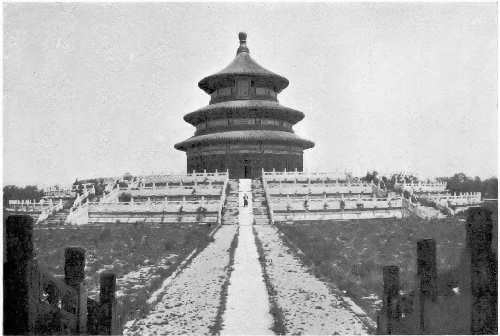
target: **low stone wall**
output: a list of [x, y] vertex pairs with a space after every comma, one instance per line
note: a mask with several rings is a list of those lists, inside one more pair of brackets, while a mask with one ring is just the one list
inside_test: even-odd
[[117, 212], [89, 212], [88, 217], [88, 223], [96, 224], [111, 223], [181, 223], [195, 223], [199, 222], [206, 223], [216, 223], [218, 216], [216, 212], [205, 213], [201, 214], [188, 213], [157, 213], [125, 212], [121, 213]]

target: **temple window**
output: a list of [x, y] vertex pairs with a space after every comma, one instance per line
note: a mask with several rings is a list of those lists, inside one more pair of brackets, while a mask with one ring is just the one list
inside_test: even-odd
[[222, 88], [218, 90], [219, 92], [219, 96], [230, 96], [231, 94], [231, 88], [229, 87], [225, 87], [227, 88]]
[[265, 93], [266, 89], [261, 87], [257, 87], [256, 90], [256, 95], [265, 95], [266, 91]]
[[237, 96], [238, 98], [247, 97], [249, 96], [249, 93], [250, 81], [246, 79], [240, 79], [238, 80], [237, 81]]

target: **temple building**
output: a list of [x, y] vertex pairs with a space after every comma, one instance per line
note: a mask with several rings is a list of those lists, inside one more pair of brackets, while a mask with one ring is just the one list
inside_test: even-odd
[[196, 127], [195, 136], [175, 145], [176, 149], [187, 152], [187, 171], [222, 171], [229, 170], [230, 178], [255, 178], [261, 176], [262, 169], [266, 170], [287, 171], [294, 170], [303, 171], [303, 151], [314, 146], [313, 142], [301, 138], [294, 133], [292, 126], [304, 118], [304, 114], [299, 111], [280, 105], [276, 96], [290, 84], [287, 79], [262, 67], [251, 58], [246, 42], [246, 33], [239, 33], [240, 44], [234, 59], [227, 67], [217, 73], [204, 78], [198, 83], [199, 87], [211, 96], [209, 105], [185, 115], [184, 120]]

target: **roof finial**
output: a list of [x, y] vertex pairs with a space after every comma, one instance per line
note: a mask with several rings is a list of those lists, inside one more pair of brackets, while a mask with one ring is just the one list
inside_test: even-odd
[[249, 50], [246, 44], [246, 41], [247, 35], [245, 32], [241, 32], [237, 35], [239, 36], [240, 45], [237, 51], [237, 55], [243, 52], [249, 53]]

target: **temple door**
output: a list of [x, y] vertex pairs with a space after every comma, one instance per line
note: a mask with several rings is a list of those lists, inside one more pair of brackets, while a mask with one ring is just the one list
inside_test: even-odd
[[245, 177], [247, 179], [252, 178], [251, 171], [251, 166], [249, 161], [248, 160], [244, 160], [244, 179]]

